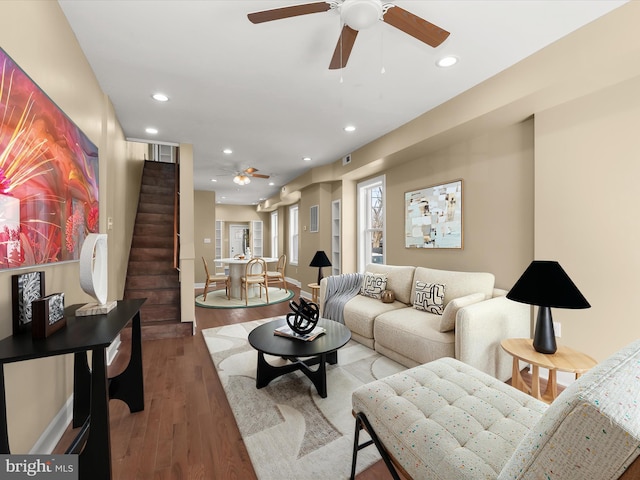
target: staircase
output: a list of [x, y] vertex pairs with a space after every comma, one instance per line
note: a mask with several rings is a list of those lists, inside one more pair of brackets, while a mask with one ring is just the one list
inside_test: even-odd
[[181, 322], [179, 271], [176, 264], [174, 246], [175, 231], [174, 212], [176, 208], [176, 195], [177, 165], [173, 163], [146, 161], [143, 171], [139, 200], [128, 265], [124, 295], [124, 299], [147, 298], [141, 309], [142, 333], [144, 339], [175, 337], [192, 335], [192, 322]]

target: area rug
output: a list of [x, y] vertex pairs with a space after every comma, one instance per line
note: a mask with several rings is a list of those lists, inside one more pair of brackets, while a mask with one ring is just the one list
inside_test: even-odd
[[[249, 454], [257, 476], [261, 480], [280, 480], [347, 479], [350, 474], [355, 422], [351, 412], [351, 394], [358, 386], [401, 371], [406, 368], [353, 341], [338, 350], [338, 365], [327, 365], [327, 398], [321, 398], [308, 378], [298, 371], [278, 378], [262, 389], [257, 389], [255, 380], [257, 353], [248, 343], [247, 336], [252, 329], [273, 318], [202, 330], [203, 335]], [[360, 472], [380, 459], [374, 446], [359, 451], [357, 472]], [[268, 362], [274, 365], [283, 364], [282, 358], [264, 355]], [[366, 433], [361, 432], [360, 443], [368, 439]]]
[[[245, 305], [245, 299], [233, 298], [228, 300], [224, 289], [207, 292], [207, 300], [205, 301], [202, 294], [195, 296], [195, 305], [206, 308], [247, 308], [267, 305], [266, 297], [263, 291], [262, 297], [257, 296], [248, 299], [248, 305]], [[269, 305], [283, 302], [291, 299], [294, 295], [293, 290], [287, 290], [276, 287], [269, 287]]]

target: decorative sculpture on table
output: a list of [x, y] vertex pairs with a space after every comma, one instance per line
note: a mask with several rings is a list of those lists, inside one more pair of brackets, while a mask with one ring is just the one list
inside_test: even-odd
[[107, 270], [107, 234], [90, 234], [85, 238], [80, 255], [80, 283], [81, 287], [86, 293], [95, 298], [97, 303], [89, 303], [76, 310], [76, 316], [84, 316], [106, 314], [116, 306], [116, 301], [107, 302], [108, 279]]
[[315, 303], [306, 301], [302, 298], [300, 298], [300, 303], [296, 304], [294, 300], [290, 301], [289, 306], [293, 312], [286, 315], [287, 323], [292, 330], [297, 333], [303, 335], [312, 331], [317, 324], [319, 317], [319, 308]]

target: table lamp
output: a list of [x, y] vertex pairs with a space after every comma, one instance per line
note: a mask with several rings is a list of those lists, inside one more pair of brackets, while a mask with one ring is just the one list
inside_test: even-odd
[[325, 252], [323, 251], [317, 251], [314, 256], [309, 266], [314, 267], [318, 267], [319, 269], [317, 282], [319, 286], [321, 280], [323, 277], [322, 271], [322, 267], [328, 266], [332, 265]]
[[533, 261], [508, 293], [507, 298], [522, 303], [539, 306], [533, 341], [533, 346], [536, 351], [546, 354], [554, 354], [557, 349], [551, 311], [551, 307], [575, 309], [589, 308], [591, 306], [557, 261]]

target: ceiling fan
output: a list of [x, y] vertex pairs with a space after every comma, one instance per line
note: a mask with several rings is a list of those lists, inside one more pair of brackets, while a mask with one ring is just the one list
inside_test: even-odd
[[233, 179], [234, 183], [241, 185], [249, 184], [251, 180], [250, 177], [259, 178], [265, 178], [265, 179], [270, 177], [269, 175], [259, 174], [257, 169], [253, 167], [249, 167], [242, 171], [236, 173]]
[[342, 31], [337, 43], [329, 68], [338, 69], [345, 67], [353, 48], [358, 31], [371, 26], [380, 20], [396, 28], [433, 47], [437, 47], [449, 36], [449, 32], [391, 3], [384, 3], [380, 0], [335, 0], [333, 1], [321, 1], [261, 11], [248, 14], [249, 20], [254, 24], [331, 10], [335, 10], [340, 14], [343, 25]]

